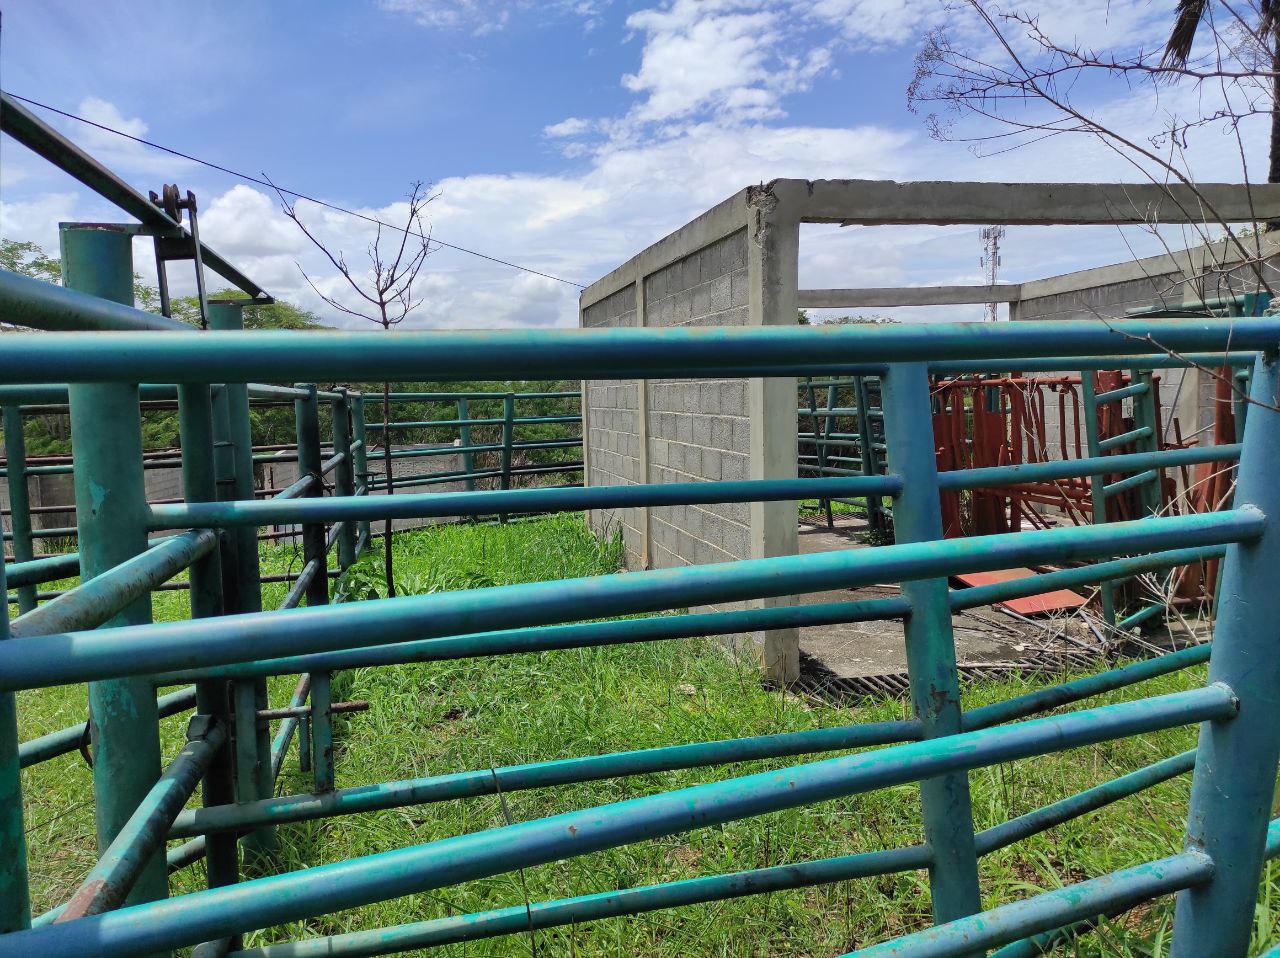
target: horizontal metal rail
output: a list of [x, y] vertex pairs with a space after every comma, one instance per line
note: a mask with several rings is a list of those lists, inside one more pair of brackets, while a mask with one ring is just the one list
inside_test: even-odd
[[[638, 506], [796, 500], [842, 496], [897, 495], [903, 485], [897, 476], [852, 476], [848, 478], [724, 481], [554, 489], [544, 488], [376, 497], [332, 497], [283, 503], [277, 500], [152, 505], [149, 529], [279, 524], [344, 519], [420, 518], [517, 512], [546, 512]], [[994, 467], [939, 473], [939, 486], [943, 489], [979, 488], [1050, 479], [1084, 477], [1105, 466], [1108, 471], [1143, 468], [1157, 462], [1161, 467], [1238, 459], [1240, 446], [1228, 445], [1013, 466]]]
[[906, 958], [913, 956], [936, 958], [959, 958], [1019, 939], [1024, 936], [1112, 910], [1127, 908], [1150, 899], [1203, 884], [1213, 877], [1215, 867], [1212, 859], [1198, 851], [1189, 851], [1153, 862], [1136, 866], [941, 925], [848, 954], [845, 958]]
[[152, 589], [191, 565], [214, 548], [217, 542], [216, 534], [208, 530], [194, 530], [164, 540], [141, 554], [92, 579], [85, 581], [58, 597], [12, 620], [10, 627], [12, 636], [37, 636], [71, 630], [92, 629], [107, 621], [132, 602], [149, 593]]
[[[488, 400], [503, 401], [509, 394], [516, 400], [581, 399], [581, 394], [579, 390], [567, 391], [519, 392], [510, 394], [502, 392], [392, 392], [389, 397], [392, 402], [452, 402], [462, 399], [473, 401], [483, 401]], [[380, 405], [383, 397], [377, 393], [370, 393], [362, 396], [361, 401], [368, 405]]]
[[1150, 390], [1147, 382], [1138, 382], [1131, 385], [1096, 394], [1094, 398], [1094, 404], [1101, 405], [1116, 402], [1146, 394]]
[[[381, 955], [526, 932], [532, 927], [542, 929], [698, 903], [718, 901], [807, 886], [927, 868], [933, 860], [929, 847], [918, 845], [662, 883], [387, 927], [257, 947], [231, 953], [230, 958], [336, 958]], [[1194, 763], [1194, 752], [1187, 752], [1147, 767], [982, 832], [975, 837], [980, 850], [987, 853], [1117, 801], [1190, 770]]]
[[149, 528], [224, 527], [330, 521], [350, 519], [422, 518], [522, 512], [545, 512], [639, 506], [793, 500], [825, 495], [895, 495], [902, 487], [897, 477], [874, 476], [837, 479], [756, 480], [672, 483], [648, 485], [540, 488], [371, 497], [365, 496], [306, 499], [178, 504], [152, 506]]
[[1267, 520], [1254, 508], [1215, 513], [1139, 520], [1095, 526], [884, 546], [876, 549], [771, 558], [600, 577], [518, 585], [310, 608], [286, 614], [269, 612], [28, 638], [19, 636], [0, 644], [0, 691], [6, 691], [376, 644], [366, 636], [378, 635], [377, 644], [634, 613], [864, 585], [889, 580], [905, 581], [1054, 561], [1072, 561], [1125, 553], [1236, 542], [1258, 537]]
[[[624, 644], [777, 629], [903, 618], [910, 612], [910, 603], [903, 595], [884, 598], [796, 605], [547, 626], [407, 641], [234, 664], [160, 673], [152, 677], [161, 686], [209, 678], [239, 678], [419, 662]], [[1090, 584], [1128, 574], [1162, 569], [1220, 555], [1221, 549], [1207, 547], [1199, 549], [1175, 550], [1128, 558], [950, 592], [949, 604], [956, 611], [1042, 593], [1047, 590]], [[1112, 672], [1067, 684], [1080, 693], [1043, 690], [1010, 700], [1013, 711], [1005, 720], [1020, 717], [1051, 706], [1022, 706], [1040, 695], [1061, 695], [1053, 704], [1062, 704], [1095, 694], [1086, 683], [1093, 679], [1103, 685]], [[1120, 680], [1101, 691], [1142, 680], [1142, 669], [1155, 667], [1147, 662], [1126, 667], [1133, 680]], [[1208, 645], [1198, 648], [1202, 662], [1208, 658]], [[972, 712], [986, 715], [995, 705]]]
[[1140, 440], [1149, 438], [1154, 434], [1151, 426], [1143, 426], [1133, 430], [1114, 436], [1099, 440], [1098, 449], [1102, 452], [1132, 444]]
[[342, 789], [322, 795], [306, 794], [280, 796], [252, 803], [189, 810], [178, 816], [169, 834], [171, 838], [435, 803], [443, 801], [638, 775], [913, 741], [919, 738], [920, 725], [913, 721], [890, 721], [715, 741], [702, 742], [453, 773]]
[[[76, 751], [90, 740], [90, 727], [87, 721], [21, 743], [19, 750], [20, 767], [25, 768]], [[157, 711], [160, 718], [172, 716], [194, 708], [196, 701], [196, 691], [193, 686], [159, 696], [157, 700]]]
[[[152, 379], [157, 371], [177, 383], [298, 378], [389, 380], [430, 377], [444, 379], [528, 377], [613, 379], [633, 378], [641, 368], [649, 378], [691, 375], [690, 368], [737, 376], [804, 368], [816, 373], [833, 364], [833, 358], [854, 351], [869, 364], [1069, 356], [1105, 349], [1118, 355], [1143, 354], [1153, 339], [1167, 349], [1181, 352], [1232, 345], [1244, 349], [1269, 349], [1280, 339], [1280, 317], [1258, 317], [1245, 324], [1228, 320], [1026, 322], [1002, 326], [972, 323], [904, 324], [866, 327], [794, 328], [787, 327], [539, 330], [537, 335], [508, 331], [375, 333], [327, 332], [303, 336], [281, 331], [223, 332], [211, 337], [194, 332], [161, 336], [127, 332], [103, 334], [90, 343], [79, 333], [10, 334], [0, 364], [0, 381], [135, 382]], [[0, 316], [21, 314], [32, 322], [73, 321], [82, 327], [135, 322], [152, 314], [0, 269]]]
[[[457, 428], [463, 426], [499, 426], [504, 424], [505, 420], [501, 418], [476, 418], [470, 419], [435, 420], [399, 422], [392, 422], [385, 425], [378, 422], [371, 422], [366, 425], [367, 430], [401, 429]], [[511, 420], [513, 426], [529, 425], [578, 423], [582, 421], [581, 415], [549, 416], [516, 417]]]
[[101, 958], [163, 950], [463, 882], [569, 857], [941, 775], [1204, 721], [1230, 719], [1238, 706], [1230, 688], [1213, 686], [1002, 727], [902, 745], [629, 800], [214, 889], [0, 937], [0, 957], [24, 955], [34, 948], [44, 958], [72, 958], [88, 949]]

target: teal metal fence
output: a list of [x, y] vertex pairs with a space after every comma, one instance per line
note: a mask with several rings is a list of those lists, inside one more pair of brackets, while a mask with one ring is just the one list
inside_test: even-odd
[[[81, 585], [5, 623], [0, 639], [0, 956], [133, 956], [195, 946], [197, 955], [376, 955], [758, 893], [926, 868], [930, 874], [934, 926], [857, 952], [862, 955], [1033, 955], [1050, 936], [1165, 894], [1177, 894], [1173, 955], [1245, 955], [1264, 861], [1280, 852], [1280, 824], [1269, 820], [1280, 750], [1279, 590], [1280, 516], [1280, 318], [854, 327], [316, 334], [174, 330], [129, 305], [132, 268], [123, 232], [88, 228], [63, 245], [67, 289], [0, 271], [0, 319], [47, 332], [8, 334], [0, 351], [0, 385], [65, 384], [72, 418]], [[904, 619], [913, 705], [910, 719], [587, 756], [335, 788], [331, 734], [335, 669], [521, 653], [882, 618]], [[320, 381], [693, 378], [761, 376], [880, 377], [887, 461], [886, 474], [367, 496], [357, 479], [368, 475], [353, 397], [336, 394], [337, 452], [327, 463], [319, 450]], [[873, 496], [892, 500], [895, 545], [331, 605], [326, 574], [330, 546], [348, 564], [366, 538], [360, 524], [390, 518]], [[1183, 357], [1226, 348], [1254, 354], [1249, 423], [1240, 445], [939, 473], [931, 445], [930, 374], [1022, 368], [1157, 368], [1170, 359], [1145, 354], [1153, 341]], [[693, 829], [907, 783], [920, 783], [924, 827], [918, 844], [244, 949], [246, 932]], [[1216, 639], [1203, 645], [966, 711], [960, 696], [950, 612], [957, 608], [1176, 564], [1225, 552]], [[241, 880], [236, 843], [270, 855], [275, 825], [545, 786], [799, 755], [801, 763], [309, 868]], [[54, 745], [18, 742], [15, 692], [87, 682], [92, 712], [99, 860], [69, 901], [44, 915], [30, 915], [20, 765]], [[1235, 504], [1222, 512], [943, 540], [939, 496], [943, 490], [1239, 458]], [[980, 858], [1174, 776], [1192, 774], [1185, 850], [986, 911], [979, 881]], [[974, 827], [966, 772], [999, 763], [1199, 723], [1198, 747], [980, 832]], [[304, 479], [268, 501], [251, 496], [246, 380], [289, 380]], [[147, 505], [143, 492], [138, 383], [175, 383], [183, 429], [184, 503]], [[271, 523], [302, 525], [306, 567], [281, 609], [263, 610], [254, 529]], [[668, 610], [899, 581], [903, 594], [883, 599], [686, 614]], [[1062, 712], [1063, 706], [1207, 661], [1208, 682], [1184, 691]], [[151, 623], [149, 590], [180, 569], [190, 569], [192, 619]], [[953, 592], [952, 573], [1090, 560], [1052, 575]], [[161, 769], [158, 715], [195, 698], [186, 748]], [[274, 775], [295, 738], [315, 773], [311, 792], [275, 796]], [[204, 860], [209, 889], [168, 899], [166, 870]], [[277, 673], [301, 676], [288, 707], [271, 709], [262, 680]], [[157, 687], [192, 683], [179, 699], [157, 699]], [[28, 562], [4, 568], [15, 583], [32, 581]], [[324, 472], [334, 472], [334, 496], [321, 495]], [[272, 739], [261, 718], [281, 720]], [[149, 534], [181, 529], [157, 544]]]

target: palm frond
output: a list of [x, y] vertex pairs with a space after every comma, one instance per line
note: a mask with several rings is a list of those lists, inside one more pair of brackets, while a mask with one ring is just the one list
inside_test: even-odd
[[[1190, 55], [1197, 30], [1207, 10], [1207, 0], [1179, 0], [1176, 19], [1162, 59], [1162, 65], [1178, 68], [1185, 66]], [[1273, 0], [1264, 0], [1264, 8], [1273, 7]]]

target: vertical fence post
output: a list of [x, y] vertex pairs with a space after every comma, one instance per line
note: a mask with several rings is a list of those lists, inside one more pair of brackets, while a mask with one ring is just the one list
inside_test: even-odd
[[[178, 386], [178, 399], [184, 500], [189, 503], [217, 500], [217, 478], [214, 456], [213, 412], [209, 386], [203, 383]], [[189, 573], [191, 613], [193, 618], [217, 616], [224, 612], [220, 550], [214, 550], [192, 565]], [[238, 881], [238, 857], [235, 835], [226, 833], [206, 835], [206, 867], [209, 888], [227, 885]], [[210, 763], [203, 780], [202, 797], [204, 806], [228, 804], [235, 800], [233, 762], [228, 743], [222, 747]], [[229, 727], [231, 720], [229, 702], [229, 682], [214, 679], [197, 682], [197, 709]]]
[[[312, 768], [316, 792], [332, 791], [334, 783], [331, 706], [331, 672], [317, 672], [311, 674], [311, 736]], [[309, 392], [308, 398], [295, 400], [299, 468], [302, 473], [316, 477], [310, 495], [321, 498], [324, 492], [320, 443], [318, 404], [315, 384], [296, 384]], [[309, 523], [302, 526], [304, 562], [309, 565], [314, 561], [318, 566], [306, 590], [306, 602], [309, 607], [326, 604], [329, 600], [328, 588], [326, 535], [324, 523]], [[383, 547], [391, 549], [389, 536]]]
[[[1096, 373], [1086, 370], [1081, 373], [1081, 398], [1085, 413], [1085, 427], [1088, 458], [1096, 458], [1102, 455], [1099, 445], [1098, 405], [1096, 401]], [[1089, 476], [1092, 522], [1098, 525], [1105, 524], [1108, 519], [1104, 489], [1106, 473], [1099, 473]], [[1101, 597], [1103, 620], [1108, 627], [1114, 627], [1116, 621], [1114, 583], [1107, 581], [1098, 583]]]
[[[21, 783], [16, 704], [16, 694], [0, 692], [0, 935], [30, 927], [29, 891]], [[9, 617], [6, 603], [3, 622], [0, 626], [0, 642], [9, 639]], [[0, 562], [0, 589], [7, 593], [4, 567]]]
[[[257, 722], [256, 711], [269, 706], [267, 682], [262, 678], [239, 680], [231, 684], [236, 730], [237, 799], [243, 801], [270, 797], [274, 789], [270, 751], [270, 730]], [[221, 386], [214, 423], [216, 440], [224, 451], [221, 481], [222, 499], [253, 501], [255, 487], [249, 395], [247, 383], [226, 383]], [[224, 556], [223, 580], [234, 582], [234, 589], [226, 593], [227, 612], [250, 613], [262, 611], [261, 571], [256, 527], [246, 526], [228, 531], [233, 545]], [[208, 303], [209, 329], [214, 332], [243, 330], [243, 301], [217, 300]], [[262, 828], [246, 836], [245, 848], [266, 855], [276, 848], [274, 829]]]
[[[872, 419], [868, 389], [864, 377], [855, 375], [854, 380], [861, 465], [863, 475], [879, 475], [878, 460], [875, 448], [875, 431]], [[883, 541], [886, 532], [884, 519], [883, 500], [879, 495], [867, 497], [865, 501], [869, 524], [876, 541]]]
[[459, 439], [462, 449], [462, 464], [466, 477], [464, 481], [464, 487], [466, 491], [470, 492], [475, 490], [474, 470], [474, 454], [469, 451], [472, 442], [469, 420], [469, 403], [465, 397], [457, 399], [457, 417], [460, 423], [459, 430]]
[[310, 737], [311, 763], [315, 792], [321, 794], [333, 791], [335, 786], [332, 716], [330, 710], [332, 702], [332, 674], [328, 672], [316, 672], [311, 674], [311, 733]]
[[[1155, 453], [1160, 449], [1161, 438], [1157, 431], [1159, 423], [1158, 406], [1159, 400], [1155, 379], [1150, 370], [1132, 369], [1130, 382], [1145, 385], [1145, 391], [1134, 398], [1134, 424], [1136, 428], [1147, 427], [1151, 428], [1151, 435], [1136, 444], [1133, 451]], [[1139, 497], [1144, 514], [1159, 513], [1163, 470], [1156, 469], [1157, 478], [1139, 486]]]
[[[309, 496], [323, 497], [324, 489], [317, 395], [315, 384], [298, 384], [296, 388], [308, 391], [308, 397], [295, 400], [298, 459], [300, 474], [314, 477]], [[328, 590], [326, 535], [325, 523], [304, 523], [302, 530], [304, 562], [316, 561], [319, 567], [306, 590], [306, 601], [308, 606], [328, 604]]]
[[511, 488], [512, 449], [514, 426], [515, 399], [513, 394], [506, 394], [503, 398], [503, 409], [501, 475], [501, 488], [505, 490]]
[[[515, 400], [513, 394], [508, 393], [503, 398], [503, 418], [501, 442], [502, 447], [500, 466], [501, 470], [500, 487], [504, 490], [511, 488], [512, 446], [514, 427], [514, 421]], [[499, 516], [500, 522], [506, 523], [508, 516], [504, 513]]]
[[1217, 865], [1212, 881], [1178, 894], [1171, 955], [1183, 958], [1211, 953], [1219, 958], [1243, 958], [1249, 946], [1280, 752], [1280, 655], [1276, 654], [1276, 624], [1280, 619], [1280, 589], [1276, 588], [1276, 570], [1280, 565], [1280, 482], [1276, 482], [1275, 465], [1280, 459], [1280, 415], [1274, 408], [1280, 400], [1280, 363], [1274, 353], [1257, 359], [1250, 394], [1254, 404], [1238, 469], [1235, 509], [1255, 508], [1269, 518], [1259, 539], [1229, 546], [1222, 568], [1222, 601], [1219, 605], [1208, 681], [1228, 684], [1240, 701], [1238, 717], [1205, 723], [1200, 728], [1185, 846], [1206, 853]]
[[[827, 472], [825, 433], [818, 415], [815, 390], [812, 377], [805, 377], [805, 386], [810, 415], [810, 419], [815, 453], [816, 473], [820, 478], [826, 478]], [[819, 508], [825, 510], [826, 520], [828, 529], [834, 528], [831, 499], [818, 499]], [[826, 422], [831, 420], [830, 404], [828, 404]]]
[[[19, 403], [4, 404], [3, 415], [7, 479], [10, 509], [10, 530], [12, 535], [14, 562], [25, 562], [34, 558], [25, 444], [24, 420]], [[37, 606], [37, 588], [34, 584], [17, 588], [19, 613], [26, 613]]]
[[[830, 441], [836, 432], [835, 426], [837, 420], [834, 415], [828, 414], [823, 422], [822, 439]], [[838, 387], [834, 382], [827, 388], [826, 405], [828, 412], [838, 407]], [[828, 526], [833, 526], [832, 507], [831, 499], [827, 501]], [[825, 472], [819, 472], [819, 477], [825, 477]], [[825, 465], [826, 454], [820, 464]], [[833, 447], [827, 446], [828, 449]]]
[[[943, 532], [932, 427], [929, 374], [925, 364], [893, 365], [882, 380], [882, 407], [890, 467], [905, 483], [892, 508], [895, 536], [898, 543], [942, 540]], [[961, 705], [947, 579], [939, 578], [903, 583], [902, 590], [913, 608], [905, 623], [905, 639], [913, 707], [927, 740], [961, 732]], [[981, 911], [981, 905], [968, 776], [959, 771], [920, 782], [925, 836], [935, 856], [930, 871], [934, 921], [941, 923]]]
[[[353, 430], [351, 414], [352, 402], [345, 390], [339, 390], [340, 398], [332, 403], [334, 452], [343, 456], [336, 468], [335, 475], [335, 495], [349, 497], [355, 496], [355, 478], [352, 452]], [[338, 538], [338, 555], [339, 569], [345, 571], [354, 563], [356, 555], [356, 525], [354, 520], [344, 520]]]
[[[75, 459], [74, 480], [82, 582], [102, 574], [146, 550], [146, 509], [138, 385], [121, 383], [78, 383], [69, 385], [71, 429]], [[146, 676], [93, 682], [88, 685], [94, 756], [93, 776], [98, 848], [105, 851], [159, 777], [161, 762], [158, 715], [154, 686]], [[60, 234], [64, 284], [71, 289], [133, 306], [132, 234], [123, 228], [64, 226]], [[163, 853], [151, 856], [126, 901], [131, 904], [167, 898], [167, 877]], [[150, 595], [133, 602], [105, 624], [111, 626], [151, 622]]]
[[[367, 459], [367, 439], [364, 396], [359, 393], [353, 400], [351, 406], [353, 440], [358, 444], [354, 456], [355, 481], [358, 495], [370, 495], [370, 476]], [[361, 519], [357, 526], [357, 540], [356, 547], [357, 557], [368, 546], [371, 536], [370, 522]]]

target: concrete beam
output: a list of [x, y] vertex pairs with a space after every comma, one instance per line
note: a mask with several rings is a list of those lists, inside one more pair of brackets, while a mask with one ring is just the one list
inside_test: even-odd
[[637, 277], [650, 275], [670, 264], [686, 257], [747, 226], [749, 214], [747, 200], [749, 189], [743, 189], [634, 256], [623, 264], [593, 283], [580, 294], [580, 308], [584, 309], [630, 284]]
[[[1023, 283], [1021, 300], [1029, 300], [1150, 278], [1154, 284], [1162, 282], [1171, 274], [1181, 274], [1187, 277], [1198, 277], [1215, 270], [1231, 269], [1247, 261], [1237, 245], [1220, 240], [1213, 243], [1115, 264], [1097, 267]], [[1273, 234], [1265, 233], [1242, 237], [1241, 242], [1251, 259], [1270, 259], [1280, 253], [1280, 240]]]
[[995, 286], [943, 286], [798, 290], [797, 302], [798, 308], [842, 308], [867, 307], [929, 306], [1018, 302], [1021, 297], [1021, 284], [1003, 284]]
[[761, 188], [798, 203], [797, 213], [801, 221], [862, 225], [918, 224], [937, 225], [1112, 225], [1119, 224], [1244, 223], [1280, 218], [1280, 184], [1200, 184], [1194, 189], [1182, 185], [1071, 183], [900, 182], [863, 180], [777, 180]]

